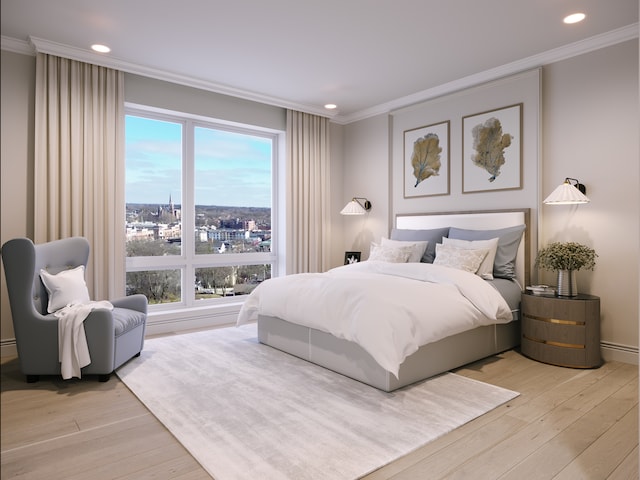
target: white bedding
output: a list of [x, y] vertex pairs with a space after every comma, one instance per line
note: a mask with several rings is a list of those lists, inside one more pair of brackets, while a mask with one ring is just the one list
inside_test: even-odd
[[506, 302], [494, 288], [476, 274], [448, 267], [424, 263], [394, 263], [367, 261], [335, 268], [323, 274], [316, 273], [300, 274], [274, 278], [264, 282], [248, 296], [238, 316], [237, 325], [257, 320], [258, 315], [274, 316], [287, 321], [323, 331], [358, 344], [365, 350], [386, 370], [397, 376], [400, 364], [421, 346], [479, 326], [512, 321], [512, 313]]

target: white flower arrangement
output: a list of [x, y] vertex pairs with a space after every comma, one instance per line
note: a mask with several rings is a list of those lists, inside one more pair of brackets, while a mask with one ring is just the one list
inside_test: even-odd
[[538, 251], [536, 259], [535, 265], [546, 270], [579, 270], [583, 268], [593, 270], [595, 266], [595, 259], [598, 255], [596, 254], [594, 249], [578, 243], [572, 242], [555, 242]]

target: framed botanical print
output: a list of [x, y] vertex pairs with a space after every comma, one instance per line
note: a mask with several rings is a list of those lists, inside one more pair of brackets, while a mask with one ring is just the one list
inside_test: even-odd
[[499, 109], [463, 117], [462, 122], [463, 145], [462, 162], [462, 193], [515, 189], [522, 188], [522, 104], [517, 104]]
[[437, 195], [449, 195], [449, 141], [450, 121], [443, 122], [404, 131], [404, 198]]

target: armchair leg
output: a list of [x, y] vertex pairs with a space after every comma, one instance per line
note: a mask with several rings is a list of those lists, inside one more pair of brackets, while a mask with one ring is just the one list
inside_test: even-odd
[[99, 382], [105, 382], [109, 381], [110, 377], [111, 374], [100, 374], [98, 378]]
[[39, 381], [39, 375], [26, 375], [26, 382], [29, 383], [35, 383]]

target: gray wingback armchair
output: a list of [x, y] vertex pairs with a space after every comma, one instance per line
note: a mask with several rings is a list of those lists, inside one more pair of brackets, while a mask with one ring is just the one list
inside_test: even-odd
[[[2, 255], [20, 365], [29, 382], [38, 381], [40, 375], [61, 375], [58, 349], [58, 320], [53, 314], [47, 313], [48, 293], [40, 278], [40, 270], [44, 269], [52, 274], [87, 264], [89, 253], [89, 243], [84, 237], [73, 237], [36, 245], [28, 238], [18, 238], [7, 241], [2, 247]], [[110, 301], [114, 305], [114, 310], [94, 309], [85, 320], [84, 324], [91, 363], [81, 370], [81, 374], [98, 374], [100, 381], [107, 381], [113, 371], [133, 357], [139, 355], [143, 347], [147, 315], [147, 297], [138, 294]]]

